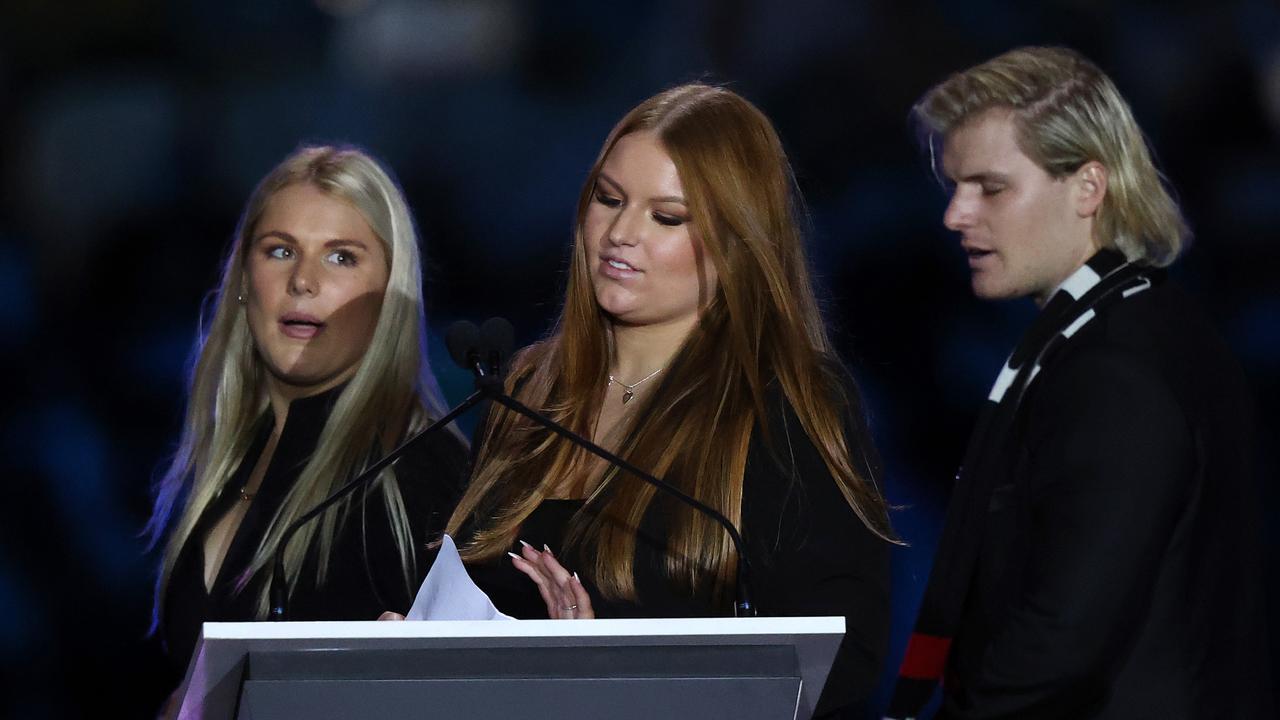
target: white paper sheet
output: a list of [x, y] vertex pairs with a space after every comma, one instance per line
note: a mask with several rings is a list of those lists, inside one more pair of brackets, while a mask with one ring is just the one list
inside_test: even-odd
[[406, 620], [472, 621], [481, 620], [511, 620], [515, 619], [498, 611], [489, 598], [472, 580], [468, 574], [451, 537], [447, 534], [442, 537], [441, 547], [432, 567], [417, 594], [413, 604], [406, 615]]

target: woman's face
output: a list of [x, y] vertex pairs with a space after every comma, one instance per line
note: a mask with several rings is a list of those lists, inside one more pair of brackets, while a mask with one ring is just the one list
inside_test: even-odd
[[692, 221], [680, 178], [670, 157], [652, 132], [638, 131], [621, 137], [603, 162], [584, 221], [583, 234], [595, 297], [600, 307], [621, 325], [695, 325], [699, 312], [714, 294], [717, 278], [713, 265], [705, 258], [701, 239]]
[[388, 282], [389, 264], [383, 245], [355, 207], [306, 183], [287, 186], [274, 194], [253, 230], [246, 262], [247, 286], [244, 293], [249, 327], [258, 353], [275, 381], [289, 396], [300, 397], [326, 390], [348, 380], [354, 373], [372, 338]]

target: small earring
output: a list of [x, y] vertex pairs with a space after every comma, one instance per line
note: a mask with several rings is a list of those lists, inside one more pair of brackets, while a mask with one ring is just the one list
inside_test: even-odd
[[237, 296], [237, 300], [238, 304], [242, 305], [246, 304], [246, 300], [243, 294], [238, 294]]

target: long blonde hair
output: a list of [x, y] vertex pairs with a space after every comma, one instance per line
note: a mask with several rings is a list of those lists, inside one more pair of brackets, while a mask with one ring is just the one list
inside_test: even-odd
[[[848, 446], [843, 420], [848, 412], [862, 412], [829, 361], [834, 355], [813, 294], [798, 224], [794, 179], [780, 141], [767, 118], [745, 99], [726, 89], [690, 83], [656, 95], [629, 112], [610, 133], [581, 191], [566, 300], [551, 336], [517, 357], [508, 385], [527, 403], [581, 434], [588, 434], [600, 409], [609, 364], [609, 319], [596, 303], [582, 228], [603, 162], [621, 137], [642, 130], [654, 133], [677, 167], [695, 226], [719, 277], [718, 287], [676, 356], [620, 437], [618, 453], [634, 464], [668, 480], [740, 525], [744, 471], [753, 427], [765, 418], [766, 387], [775, 377], [853, 510], [875, 534], [892, 539], [885, 504], [871, 478], [861, 476], [850, 456], [863, 448]], [[477, 529], [463, 548], [464, 559], [495, 558], [511, 544], [521, 523], [556, 486], [591, 467], [584, 453], [509, 412], [499, 411], [488, 426], [470, 487], [449, 521], [449, 533], [466, 526]], [[633, 559], [637, 530], [655, 495], [652, 486], [606, 470], [587, 499], [594, 512], [578, 513], [570, 530], [571, 542], [593, 547], [594, 581], [606, 596], [634, 598]], [[724, 531], [702, 515], [674, 507], [666, 574], [693, 589], [710, 579], [717, 597], [733, 582], [736, 555]]]
[[[231, 244], [218, 288], [212, 298], [212, 317], [198, 335], [185, 418], [177, 452], [157, 485], [154, 511], [146, 529], [153, 547], [166, 537], [156, 589], [155, 621], [162, 616], [165, 591], [182, 548], [191, 539], [196, 523], [246, 458], [254, 439], [255, 422], [267, 411], [266, 370], [254, 346], [238, 295], [245, 284], [246, 260], [255, 227], [275, 193], [287, 186], [306, 183], [355, 206], [382, 243], [390, 264], [388, 283], [374, 334], [356, 372], [338, 397], [315, 448], [260, 541], [250, 564], [238, 578], [239, 591], [261, 576], [256, 608], [258, 618], [267, 617], [270, 564], [283, 532], [292, 522], [371, 463], [371, 456], [386, 450], [442, 412], [440, 389], [427, 363], [421, 268], [418, 240], [409, 210], [395, 181], [372, 157], [352, 147], [300, 147], [262, 179], [249, 199]], [[319, 552], [318, 584], [324, 582], [335, 537], [351, 500], [300, 529], [285, 551], [284, 566], [290, 593], [296, 584], [303, 561], [314, 544]], [[415, 574], [416, 555], [402, 498], [389, 469], [379, 479], [408, 589]]]
[[1020, 150], [1055, 179], [1074, 172], [1087, 162], [1098, 161], [1108, 169], [1107, 190], [1096, 217], [1095, 238], [1104, 247], [1117, 247], [1129, 260], [1156, 266], [1172, 264], [1192, 236], [1160, 172], [1156, 169], [1147, 143], [1129, 107], [1111, 80], [1094, 64], [1074, 50], [1052, 47], [1027, 47], [1015, 49], [951, 76], [927, 92], [913, 107], [913, 115], [932, 153], [936, 136], [944, 137], [971, 119], [995, 107], [1012, 110]]

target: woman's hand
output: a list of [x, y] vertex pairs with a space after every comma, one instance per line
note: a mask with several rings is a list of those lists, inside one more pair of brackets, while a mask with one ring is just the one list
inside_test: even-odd
[[376, 619], [379, 621], [405, 621], [405, 615], [390, 611], [385, 611]]
[[514, 566], [532, 579], [537, 586], [546, 606], [550, 619], [591, 619], [595, 617], [589, 596], [576, 574], [568, 571], [561, 565], [547, 546], [540, 552], [527, 543], [521, 541], [522, 547], [521, 554], [509, 553]]

